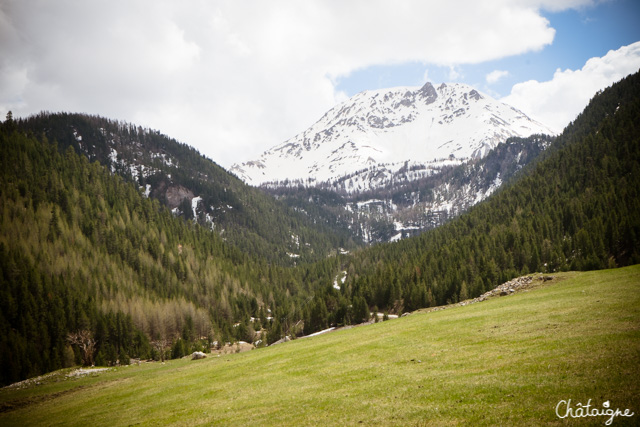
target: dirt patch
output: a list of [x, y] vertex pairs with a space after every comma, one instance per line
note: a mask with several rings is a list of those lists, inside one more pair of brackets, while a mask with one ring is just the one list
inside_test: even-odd
[[255, 347], [251, 344], [246, 342], [239, 342], [231, 344], [230, 343], [225, 345], [219, 349], [211, 349], [211, 353], [214, 355], [223, 355], [230, 354], [239, 353], [252, 350]]

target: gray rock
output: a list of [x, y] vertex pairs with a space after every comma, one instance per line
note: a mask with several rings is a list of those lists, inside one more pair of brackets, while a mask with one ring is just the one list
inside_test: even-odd
[[200, 351], [197, 351], [192, 353], [192, 357], [191, 360], [197, 360], [206, 358], [207, 356], [206, 354]]

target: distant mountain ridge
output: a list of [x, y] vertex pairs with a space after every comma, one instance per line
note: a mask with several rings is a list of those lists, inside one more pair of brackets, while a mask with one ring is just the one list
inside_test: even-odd
[[536, 162], [540, 156], [553, 142], [555, 137], [544, 135], [534, 135], [527, 138], [511, 138], [499, 144], [484, 157], [470, 160], [460, 164], [433, 166], [428, 173], [406, 166], [391, 175], [390, 182], [385, 186], [363, 192], [353, 193], [345, 191], [345, 184], [353, 180], [363, 180], [368, 176], [383, 175], [384, 171], [372, 170], [367, 174], [343, 177], [333, 182], [319, 184], [313, 187], [291, 184], [286, 186], [264, 185], [263, 188], [295, 209], [327, 224], [340, 224], [350, 230], [354, 237], [368, 243], [393, 241], [419, 234], [423, 231], [438, 227], [488, 197], [501, 188], [503, 184], [513, 180], [520, 171]]
[[411, 170], [410, 179], [422, 177], [443, 166], [459, 164], [467, 160], [481, 158], [500, 143], [511, 137], [527, 137], [534, 134], [554, 134], [550, 129], [528, 117], [524, 113], [466, 85], [457, 83], [441, 84], [436, 88], [429, 82], [420, 88], [406, 87], [362, 92], [328, 111], [324, 116], [308, 129], [283, 143], [264, 152], [258, 159], [232, 166], [231, 171], [248, 183], [254, 185], [268, 184], [275, 187], [297, 184], [308, 186], [337, 181], [347, 175], [354, 177], [341, 188], [348, 192], [362, 192], [388, 185], [393, 179], [395, 173], [402, 169]]

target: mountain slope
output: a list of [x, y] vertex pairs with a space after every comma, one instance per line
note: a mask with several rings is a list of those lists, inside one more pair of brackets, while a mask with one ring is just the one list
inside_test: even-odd
[[[514, 108], [494, 100], [464, 84], [442, 84], [437, 89], [427, 82], [422, 88], [399, 88], [362, 92], [332, 109], [306, 131], [265, 152], [259, 159], [234, 166], [231, 170], [247, 182], [253, 184], [293, 182], [305, 185], [315, 185], [366, 169], [383, 167], [396, 172], [408, 162], [408, 166], [457, 164], [463, 160], [482, 157], [499, 143], [513, 136], [526, 136], [552, 132]], [[379, 181], [365, 182], [365, 190], [379, 186]], [[349, 186], [346, 191], [358, 191]]]
[[369, 243], [377, 243], [398, 240], [440, 226], [489, 196], [503, 184], [513, 179], [524, 168], [532, 164], [553, 141], [551, 136], [535, 135], [528, 138], [510, 138], [505, 142], [499, 144], [484, 157], [467, 161], [461, 164], [434, 167], [429, 173], [420, 174], [423, 170], [406, 166], [391, 175], [388, 184], [372, 190], [357, 192], [348, 192], [343, 189], [353, 186], [352, 180], [363, 181], [372, 181], [381, 175], [386, 179], [385, 170], [380, 168], [352, 176], [348, 175], [333, 182], [310, 187], [299, 186], [262, 186], [265, 190], [299, 211], [322, 220], [327, 224], [342, 224], [357, 238]]
[[43, 132], [50, 141], [56, 141], [63, 152], [69, 146], [92, 161], [98, 161], [112, 171], [135, 183], [145, 195], [156, 199], [187, 220], [193, 220], [213, 230], [238, 248], [280, 264], [290, 265], [296, 262], [314, 261], [341, 247], [349, 249], [355, 245], [346, 231], [315, 224], [313, 220], [292, 210], [256, 189], [248, 186], [193, 149], [155, 131], [99, 117], [64, 113], [54, 114], [42, 113], [24, 120], [16, 121], [18, 128], [39, 135]]
[[[144, 358], [181, 357], [184, 353], [211, 346], [214, 341], [252, 341], [261, 329], [268, 337], [273, 328], [290, 329], [287, 317], [295, 318], [318, 274], [311, 268], [296, 270], [277, 266], [255, 253], [246, 253], [206, 227], [178, 218], [156, 200], [143, 196], [137, 184], [125, 180], [97, 162], [92, 163], [69, 147], [61, 154], [57, 144], [42, 137], [38, 139], [19, 128], [15, 122], [8, 120], [0, 125], [0, 318], [0, 385], [79, 363], [113, 364], [130, 356]], [[83, 334], [93, 340], [93, 347], [86, 342], [87, 353], [71, 346], [70, 334]]]
[[543, 155], [543, 159], [515, 182], [453, 221], [437, 229], [392, 245], [379, 245], [357, 253], [350, 261], [345, 287], [352, 299], [359, 295], [365, 297], [370, 307], [393, 310], [409, 310], [475, 296], [501, 283], [530, 271], [552, 271], [594, 269], [640, 263], [640, 153], [640, 74], [634, 74], [596, 95], [588, 106]]

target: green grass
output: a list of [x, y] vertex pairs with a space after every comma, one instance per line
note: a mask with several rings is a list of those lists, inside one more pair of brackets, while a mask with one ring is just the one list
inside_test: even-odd
[[589, 398], [598, 409], [604, 401], [610, 401], [612, 408], [628, 409], [637, 414], [631, 418], [616, 417], [612, 425], [640, 424], [640, 265], [628, 268], [584, 273], [565, 273], [533, 290], [476, 304], [430, 313], [422, 313], [387, 322], [345, 330], [240, 354], [209, 358], [199, 361], [181, 360], [120, 368], [91, 377], [65, 380], [65, 371], [43, 380], [42, 384], [24, 389], [0, 389], [0, 425], [150, 425], [167, 424], [198, 425], [552, 425], [575, 424], [604, 425], [606, 417], [561, 420], [555, 416], [555, 405], [562, 399], [586, 404]]

